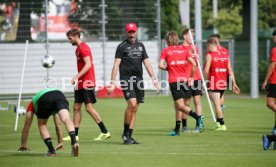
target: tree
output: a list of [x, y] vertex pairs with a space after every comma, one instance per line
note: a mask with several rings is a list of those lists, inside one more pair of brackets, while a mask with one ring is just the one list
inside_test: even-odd
[[18, 24], [18, 28], [15, 42], [25, 42], [25, 40], [32, 40], [31, 35], [31, 14], [32, 12], [37, 14], [40, 15], [44, 10], [43, 5], [45, 1], [43, 0], [34, 0], [30, 1], [22, 0], [0, 0], [1, 5], [2, 4], [10, 5], [15, 2], [20, 12]]
[[174, 30], [175, 31], [179, 33], [180, 35], [183, 28], [181, 24], [180, 25], [180, 20], [179, 16], [178, 7], [179, 4], [178, 0], [160, 0], [161, 6], [161, 37], [164, 38], [167, 32], [170, 31]]

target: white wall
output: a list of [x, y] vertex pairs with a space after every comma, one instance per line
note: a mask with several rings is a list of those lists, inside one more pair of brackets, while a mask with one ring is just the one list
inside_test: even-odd
[[[24, 56], [25, 44], [0, 44], [0, 94], [15, 94], [19, 92], [20, 83]], [[49, 70], [51, 76], [55, 81], [48, 82], [52, 86], [57, 84], [57, 88], [61, 89], [66, 92], [72, 92], [73, 88], [70, 84], [70, 80], [77, 72], [75, 53], [75, 48], [69, 43], [50, 43], [49, 50], [49, 54], [55, 58], [56, 62], [55, 66]], [[46, 69], [41, 64], [41, 58], [46, 54], [45, 44], [29, 43], [26, 65], [25, 74], [22, 93], [34, 93], [45, 87]], [[88, 44], [92, 50], [92, 51], [97, 82], [103, 79], [103, 67], [102, 42], [90, 42]], [[106, 42], [106, 79], [109, 81], [114, 60], [115, 53], [117, 45], [121, 42]], [[145, 46], [156, 75], [158, 74], [158, 49], [156, 41], [146, 41], [148, 42], [143, 42]], [[144, 78], [147, 82], [150, 78], [144, 68]], [[66, 85], [63, 87], [62, 79]], [[98, 84], [97, 86], [102, 86], [102, 84]]]

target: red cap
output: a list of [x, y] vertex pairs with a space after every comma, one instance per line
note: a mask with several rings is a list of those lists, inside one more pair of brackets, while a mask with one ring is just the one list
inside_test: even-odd
[[136, 24], [132, 22], [127, 24], [126, 23], [126, 28], [125, 26], [126, 32], [135, 31], [136, 33], [137, 29], [138, 29]]

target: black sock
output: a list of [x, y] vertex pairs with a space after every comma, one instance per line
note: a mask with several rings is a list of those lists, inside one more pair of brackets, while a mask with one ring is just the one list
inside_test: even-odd
[[45, 139], [44, 140], [44, 141], [46, 145], [47, 146], [49, 151], [51, 154], [55, 154], [55, 151], [52, 143], [51, 138], [47, 138]]
[[100, 128], [102, 133], [108, 133], [108, 132], [103, 122], [101, 121], [102, 122], [98, 123], [98, 125]]
[[276, 120], [275, 123], [274, 128], [276, 128]]
[[132, 134], [134, 129], [129, 129], [129, 137], [132, 137]]
[[76, 140], [76, 136], [74, 131], [70, 131], [69, 134], [69, 135], [71, 139], [71, 145], [75, 145], [73, 144], [77, 143]]
[[75, 127], [75, 136], [78, 136], [79, 127]]
[[276, 135], [266, 135], [268, 140], [271, 142], [274, 141], [276, 141]]
[[179, 132], [180, 127], [181, 123], [181, 121], [176, 121], [175, 127], [174, 131], [177, 132]]
[[224, 119], [222, 118], [217, 118], [217, 122], [221, 123], [220, 124], [220, 125], [224, 125], [225, 123], [224, 124]]
[[129, 135], [129, 128], [130, 124], [126, 124], [125, 122], [124, 127], [123, 135], [124, 133], [124, 135], [127, 134]]
[[182, 119], [182, 125], [183, 127], [187, 127], [187, 119]]
[[191, 110], [189, 113], [189, 116], [193, 117], [194, 119], [198, 120], [199, 117], [196, 113]]

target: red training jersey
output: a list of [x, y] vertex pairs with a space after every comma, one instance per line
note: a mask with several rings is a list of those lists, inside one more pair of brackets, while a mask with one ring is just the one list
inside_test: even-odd
[[90, 56], [89, 57], [91, 62], [91, 66], [87, 72], [82, 76], [79, 79], [78, 77], [78, 82], [77, 89], [82, 89], [86, 88], [95, 87], [96, 86], [95, 79], [94, 67], [91, 50], [90, 49], [88, 45], [84, 42], [82, 42], [77, 48], [75, 53], [77, 58], [77, 64], [78, 72], [80, 72], [84, 66], [85, 65], [84, 61], [84, 57]]
[[217, 48], [220, 54], [225, 54], [229, 55], [229, 54], [228, 50], [224, 47], [220, 45], [217, 47]]
[[228, 67], [229, 58], [228, 54], [223, 54], [219, 52], [215, 51], [217, 52], [209, 52], [206, 54], [210, 54], [212, 58], [212, 59], [209, 71], [209, 75], [208, 80], [209, 80], [208, 87], [209, 90], [226, 90], [227, 86]]
[[26, 113], [27, 112], [34, 112], [34, 106], [32, 101], [30, 101], [28, 105]]
[[187, 58], [189, 58], [189, 54], [178, 46], [169, 46], [165, 48], [164, 48], [161, 53], [160, 60], [163, 59], [166, 61], [167, 65], [167, 69], [169, 76], [169, 83], [185, 81], [187, 81], [189, 77], [185, 76], [185, 65], [187, 62]]
[[[197, 58], [196, 56], [192, 54], [193, 50], [192, 47], [194, 46], [190, 45], [189, 46], [181, 45], [180, 45], [180, 48], [184, 49], [194, 60], [197, 64]], [[185, 65], [185, 75], [186, 77], [190, 77], [191, 72], [192, 68], [192, 64], [189, 62], [188, 61]], [[196, 69], [195, 74], [193, 78], [195, 80], [201, 80], [201, 77], [200, 72], [198, 68], [198, 66], [196, 66]], [[196, 53], [199, 53], [197, 46], [196, 48]]]
[[[276, 84], [276, 66], [274, 66], [274, 69], [270, 77], [270, 84]], [[271, 52], [271, 62], [276, 62], [276, 47], [274, 47]]]

